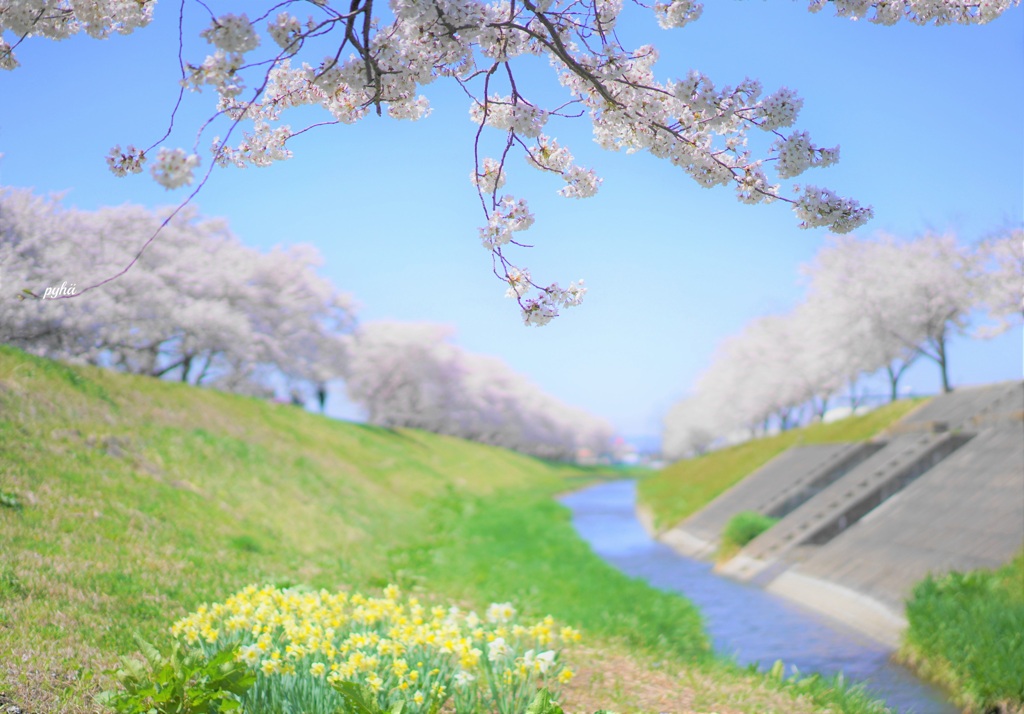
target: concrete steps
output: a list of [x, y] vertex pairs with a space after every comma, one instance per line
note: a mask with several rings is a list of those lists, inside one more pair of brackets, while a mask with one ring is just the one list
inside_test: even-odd
[[959, 388], [950, 393], [937, 396], [890, 428], [887, 436], [920, 432], [937, 432], [961, 430], [975, 431], [981, 426], [1024, 420], [1024, 382], [1015, 381], [977, 387]]
[[968, 435], [949, 433], [920, 433], [897, 436], [882, 448], [789, 513], [782, 521], [747, 545], [737, 557], [721, 568], [724, 572], [742, 579], [753, 579], [777, 561], [793, 562], [786, 556], [797, 547], [825, 544], [970, 440]]
[[1024, 422], [985, 430], [848, 530], [809, 554], [794, 570], [808, 576], [834, 582], [901, 610], [903, 601], [926, 574], [999, 566], [1012, 559], [1024, 544]]
[[755, 511], [768, 514], [768, 508], [777, 506], [778, 494], [783, 493], [795, 506], [810, 497], [820, 485], [834, 479], [864, 459], [880, 446], [864, 444], [823, 444], [791, 448], [773, 459], [678, 526], [662, 536], [662, 540], [670, 539], [686, 553], [695, 557], [703, 557], [712, 553], [717, 549], [721, 534], [729, 520], [737, 513], [744, 511]]

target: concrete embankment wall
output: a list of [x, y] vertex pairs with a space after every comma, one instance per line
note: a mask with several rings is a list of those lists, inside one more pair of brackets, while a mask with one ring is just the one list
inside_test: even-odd
[[961, 389], [935, 398], [891, 428], [884, 437], [854, 457], [839, 446], [819, 451], [790, 450], [741, 482], [697, 514], [662, 535], [664, 541], [691, 556], [710, 557], [723, 527], [740, 510], [775, 511], [784, 518], [719, 569], [723, 574], [753, 582], [850, 624], [894, 647], [905, 624], [902, 608], [914, 585], [928, 574], [1001, 566], [1024, 546], [1024, 381]]
[[935, 434], [920, 433], [897, 436], [877, 452], [794, 510], [777, 524], [747, 545], [741, 552], [742, 557], [728, 573], [742, 579], [751, 579], [780, 559], [791, 561], [800, 557], [797, 548], [824, 544], [848, 528], [963, 444], [968, 437], [950, 433]]
[[718, 547], [723, 530], [733, 515], [743, 511], [752, 511], [780, 517], [794, 508], [868, 456], [878, 447], [868, 444], [825, 444], [794, 447], [784, 452], [724, 493], [684, 523], [662, 534], [662, 540], [671, 544], [679, 551], [693, 557], [711, 557]]
[[842, 584], [899, 610], [914, 585], [928, 574], [979, 568], [996, 568], [1012, 559], [1024, 543], [1024, 423], [986, 430], [870, 514], [795, 567], [800, 573]]

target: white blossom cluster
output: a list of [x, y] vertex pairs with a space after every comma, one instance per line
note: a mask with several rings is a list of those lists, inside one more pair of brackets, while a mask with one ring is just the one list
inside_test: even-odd
[[110, 171], [116, 176], [124, 176], [130, 173], [134, 174], [142, 172], [146, 158], [144, 152], [138, 149], [132, 145], [128, 145], [127, 149], [123, 151], [120, 145], [116, 145], [111, 151], [106, 158]]
[[239, 72], [244, 62], [243, 55], [236, 53], [228, 53], [223, 50], [219, 50], [212, 55], [207, 56], [200, 65], [186, 64], [187, 74], [182, 83], [192, 91], [201, 91], [203, 85], [211, 85], [223, 99], [232, 99], [241, 94], [245, 87], [244, 79]]
[[[802, 227], [824, 226], [838, 233], [853, 230], [870, 218], [871, 210], [826, 189], [784, 189], [777, 183], [838, 160], [838, 149], [818, 147], [804, 131], [780, 132], [796, 123], [803, 101], [788, 87], [767, 94], [756, 79], [718, 89], [708, 76], [693, 70], [681, 78], [661, 78], [654, 72], [659, 53], [652, 44], [625, 48], [614, 31], [623, 0], [522, 0], [391, 0], [388, 13], [370, 0], [346, 2], [285, 0], [247, 9], [257, 20], [240, 13], [218, 13], [197, 2], [212, 19], [200, 34], [214, 49], [201, 59], [184, 63], [183, 84], [196, 92], [210, 86], [217, 94], [216, 114], [200, 126], [192, 146], [211, 145], [214, 166], [264, 166], [291, 156], [287, 141], [316, 124], [357, 122], [372, 114], [417, 121], [430, 113], [430, 103], [420, 90], [440, 79], [456, 82], [470, 97], [469, 116], [476, 125], [473, 181], [481, 193], [487, 224], [480, 232], [485, 245], [494, 252], [502, 280], [514, 266], [506, 254], [512, 235], [534, 222], [524, 207], [516, 214], [496, 191], [505, 180], [504, 171], [493, 172], [480, 158], [491, 138], [501, 141], [501, 168], [509, 151], [522, 150], [533, 167], [558, 173], [566, 185], [558, 193], [571, 199], [594, 196], [601, 181], [592, 170], [574, 166], [568, 150], [542, 134], [553, 118], [589, 117], [597, 143], [608, 150], [645, 151], [673, 163], [702, 187], [731, 185], [741, 203], [787, 202], [794, 207]], [[59, 39], [81, 31], [100, 38], [114, 31], [128, 33], [150, 21], [153, 0], [0, 0], [0, 68], [15, 68], [15, 47], [30, 35]], [[903, 19], [922, 24], [987, 22], [1021, 0], [834, 0], [837, 14], [887, 24]], [[193, 150], [161, 149], [152, 173], [167, 189], [188, 185], [200, 158]], [[567, 95], [557, 106], [541, 106], [531, 94], [546, 92], [516, 74], [533, 56], [548, 59]], [[663, 27], [681, 27], [700, 18], [703, 5], [693, 0], [666, 0], [649, 8]], [[116, 147], [107, 160], [115, 175], [132, 174], [160, 142], [125, 155]], [[321, 107], [326, 119], [295, 130], [281, 120], [284, 110], [306, 106]], [[531, 314], [542, 316], [552, 311], [541, 295], [531, 304]], [[312, 12], [304, 21], [291, 12], [293, 6]], [[201, 141], [207, 131], [220, 136], [211, 143]], [[823, 0], [812, 0], [811, 10], [820, 10]]]
[[288, 125], [274, 126], [259, 121], [254, 127], [254, 131], [245, 133], [243, 140], [236, 148], [221, 144], [219, 136], [213, 139], [213, 152], [219, 166], [234, 165], [241, 168], [248, 166], [267, 166], [275, 162], [291, 158], [292, 153], [286, 146], [287, 139], [291, 137], [291, 129]]
[[532, 286], [530, 275], [528, 270], [511, 267], [506, 273], [506, 280], [509, 286], [505, 294], [506, 297], [520, 299], [529, 291]]
[[693, 21], [699, 19], [703, 10], [703, 4], [689, 0], [670, 0], [670, 3], [657, 3], [653, 6], [658, 23], [663, 29], [680, 28]]
[[470, 173], [470, 180], [483, 194], [492, 194], [499, 189], [503, 187], [506, 181], [506, 175], [501, 162], [495, 159], [489, 157], [484, 159], [481, 165], [482, 172], [478, 174], [475, 170]]
[[[86, 2], [72, 2], [68, 0], [0, 0], [0, 69], [12, 70], [19, 65], [13, 50], [26, 37], [35, 36], [58, 40], [64, 39], [81, 32], [98, 39], [107, 38], [111, 33], [129, 34], [151, 22], [155, 0], [90, 0]], [[8, 33], [14, 40], [13, 45], [3, 36]]]
[[260, 43], [259, 37], [245, 14], [240, 15], [226, 14], [214, 20], [211, 26], [199, 34], [209, 42], [224, 52], [241, 54], [255, 49]]
[[529, 148], [525, 156], [528, 164], [540, 170], [559, 174], [568, 185], [558, 191], [560, 195], [572, 198], [586, 198], [596, 194], [602, 181], [593, 170], [579, 167], [573, 164], [573, 156], [567, 148], [558, 144], [557, 140], [542, 134], [537, 137], [537, 144]]
[[515, 200], [514, 196], [506, 195], [500, 199], [496, 208], [491, 212], [487, 225], [479, 229], [481, 241], [486, 249], [493, 250], [511, 241], [513, 233], [528, 229], [534, 222], [534, 216], [529, 211], [526, 201], [522, 199]]
[[987, 276], [982, 289], [982, 299], [994, 324], [984, 326], [980, 331], [981, 336], [991, 337], [1024, 322], [1024, 230], [1019, 228], [989, 238], [980, 245], [980, 262], [986, 267]]
[[286, 12], [280, 12], [274, 20], [268, 23], [268, 32], [276, 43], [283, 49], [289, 49], [297, 41], [301, 38], [302, 30], [302, 25], [297, 18]]
[[548, 113], [541, 109], [523, 101], [515, 102], [506, 97], [491, 97], [484, 103], [474, 102], [470, 109], [470, 120], [477, 124], [484, 124], [500, 130], [512, 132], [525, 137], [535, 138], [539, 136], [548, 118]]
[[156, 159], [151, 168], [151, 172], [155, 180], [165, 188], [172, 189], [192, 184], [194, 170], [199, 164], [199, 157], [194, 154], [188, 154], [180, 148], [172, 149], [161, 148], [158, 152]]
[[545, 288], [540, 289], [536, 297], [519, 301], [522, 308], [524, 323], [529, 326], [543, 326], [559, 315], [559, 308], [566, 308], [578, 306], [581, 302], [587, 290], [583, 284], [583, 279], [570, 284], [569, 288], [565, 289], [560, 288], [558, 284], [554, 283]]
[[812, 144], [810, 137], [806, 132], [793, 132], [788, 137], [778, 140], [773, 147], [777, 153], [777, 160], [776, 173], [781, 178], [790, 178], [800, 175], [810, 167], [823, 167], [828, 166], [839, 160], [839, 148], [826, 149], [817, 147]]
[[892, 25], [904, 19], [921, 25], [930, 24], [938, 25], [957, 24], [982, 24], [993, 20], [1010, 7], [1019, 3], [1013, 0], [833, 0], [811, 0], [810, 7], [812, 12], [820, 11], [829, 1], [834, 3], [836, 14], [854, 19], [865, 18], [877, 24]]
[[870, 209], [862, 207], [854, 200], [841, 198], [830, 190], [813, 186], [806, 186], [802, 194], [794, 206], [794, 211], [801, 222], [800, 226], [804, 228], [829, 226], [836, 233], [847, 233], [864, 224], [871, 214]]

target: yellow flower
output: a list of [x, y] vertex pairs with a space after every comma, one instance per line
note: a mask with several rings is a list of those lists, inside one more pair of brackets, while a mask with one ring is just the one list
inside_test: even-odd
[[413, 695], [413, 700], [415, 704], [420, 705], [424, 702], [425, 698], [422, 692], [418, 691]]
[[559, 673], [558, 677], [558, 681], [564, 684], [568, 682], [573, 678], [574, 674], [571, 669], [565, 668]]
[[324, 675], [326, 668], [325, 664], [321, 662], [314, 662], [310, 668], [310, 672], [313, 676], [317, 677], [321, 677]]
[[270, 676], [279, 670], [279, 661], [272, 659], [265, 659], [261, 664], [260, 668], [264, 675]]

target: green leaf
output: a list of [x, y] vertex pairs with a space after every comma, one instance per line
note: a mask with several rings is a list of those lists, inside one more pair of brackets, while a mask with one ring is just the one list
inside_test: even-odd
[[526, 714], [563, 714], [563, 711], [559, 705], [552, 700], [550, 692], [546, 688], [542, 688], [538, 692], [526, 710]]
[[153, 645], [145, 640], [137, 632], [133, 634], [133, 638], [139, 647], [141, 652], [147, 660], [155, 667], [164, 663], [165, 659]]
[[385, 714], [376, 702], [365, 686], [351, 682], [344, 681], [342, 682], [333, 682], [332, 685], [344, 698], [350, 709], [353, 714]]

